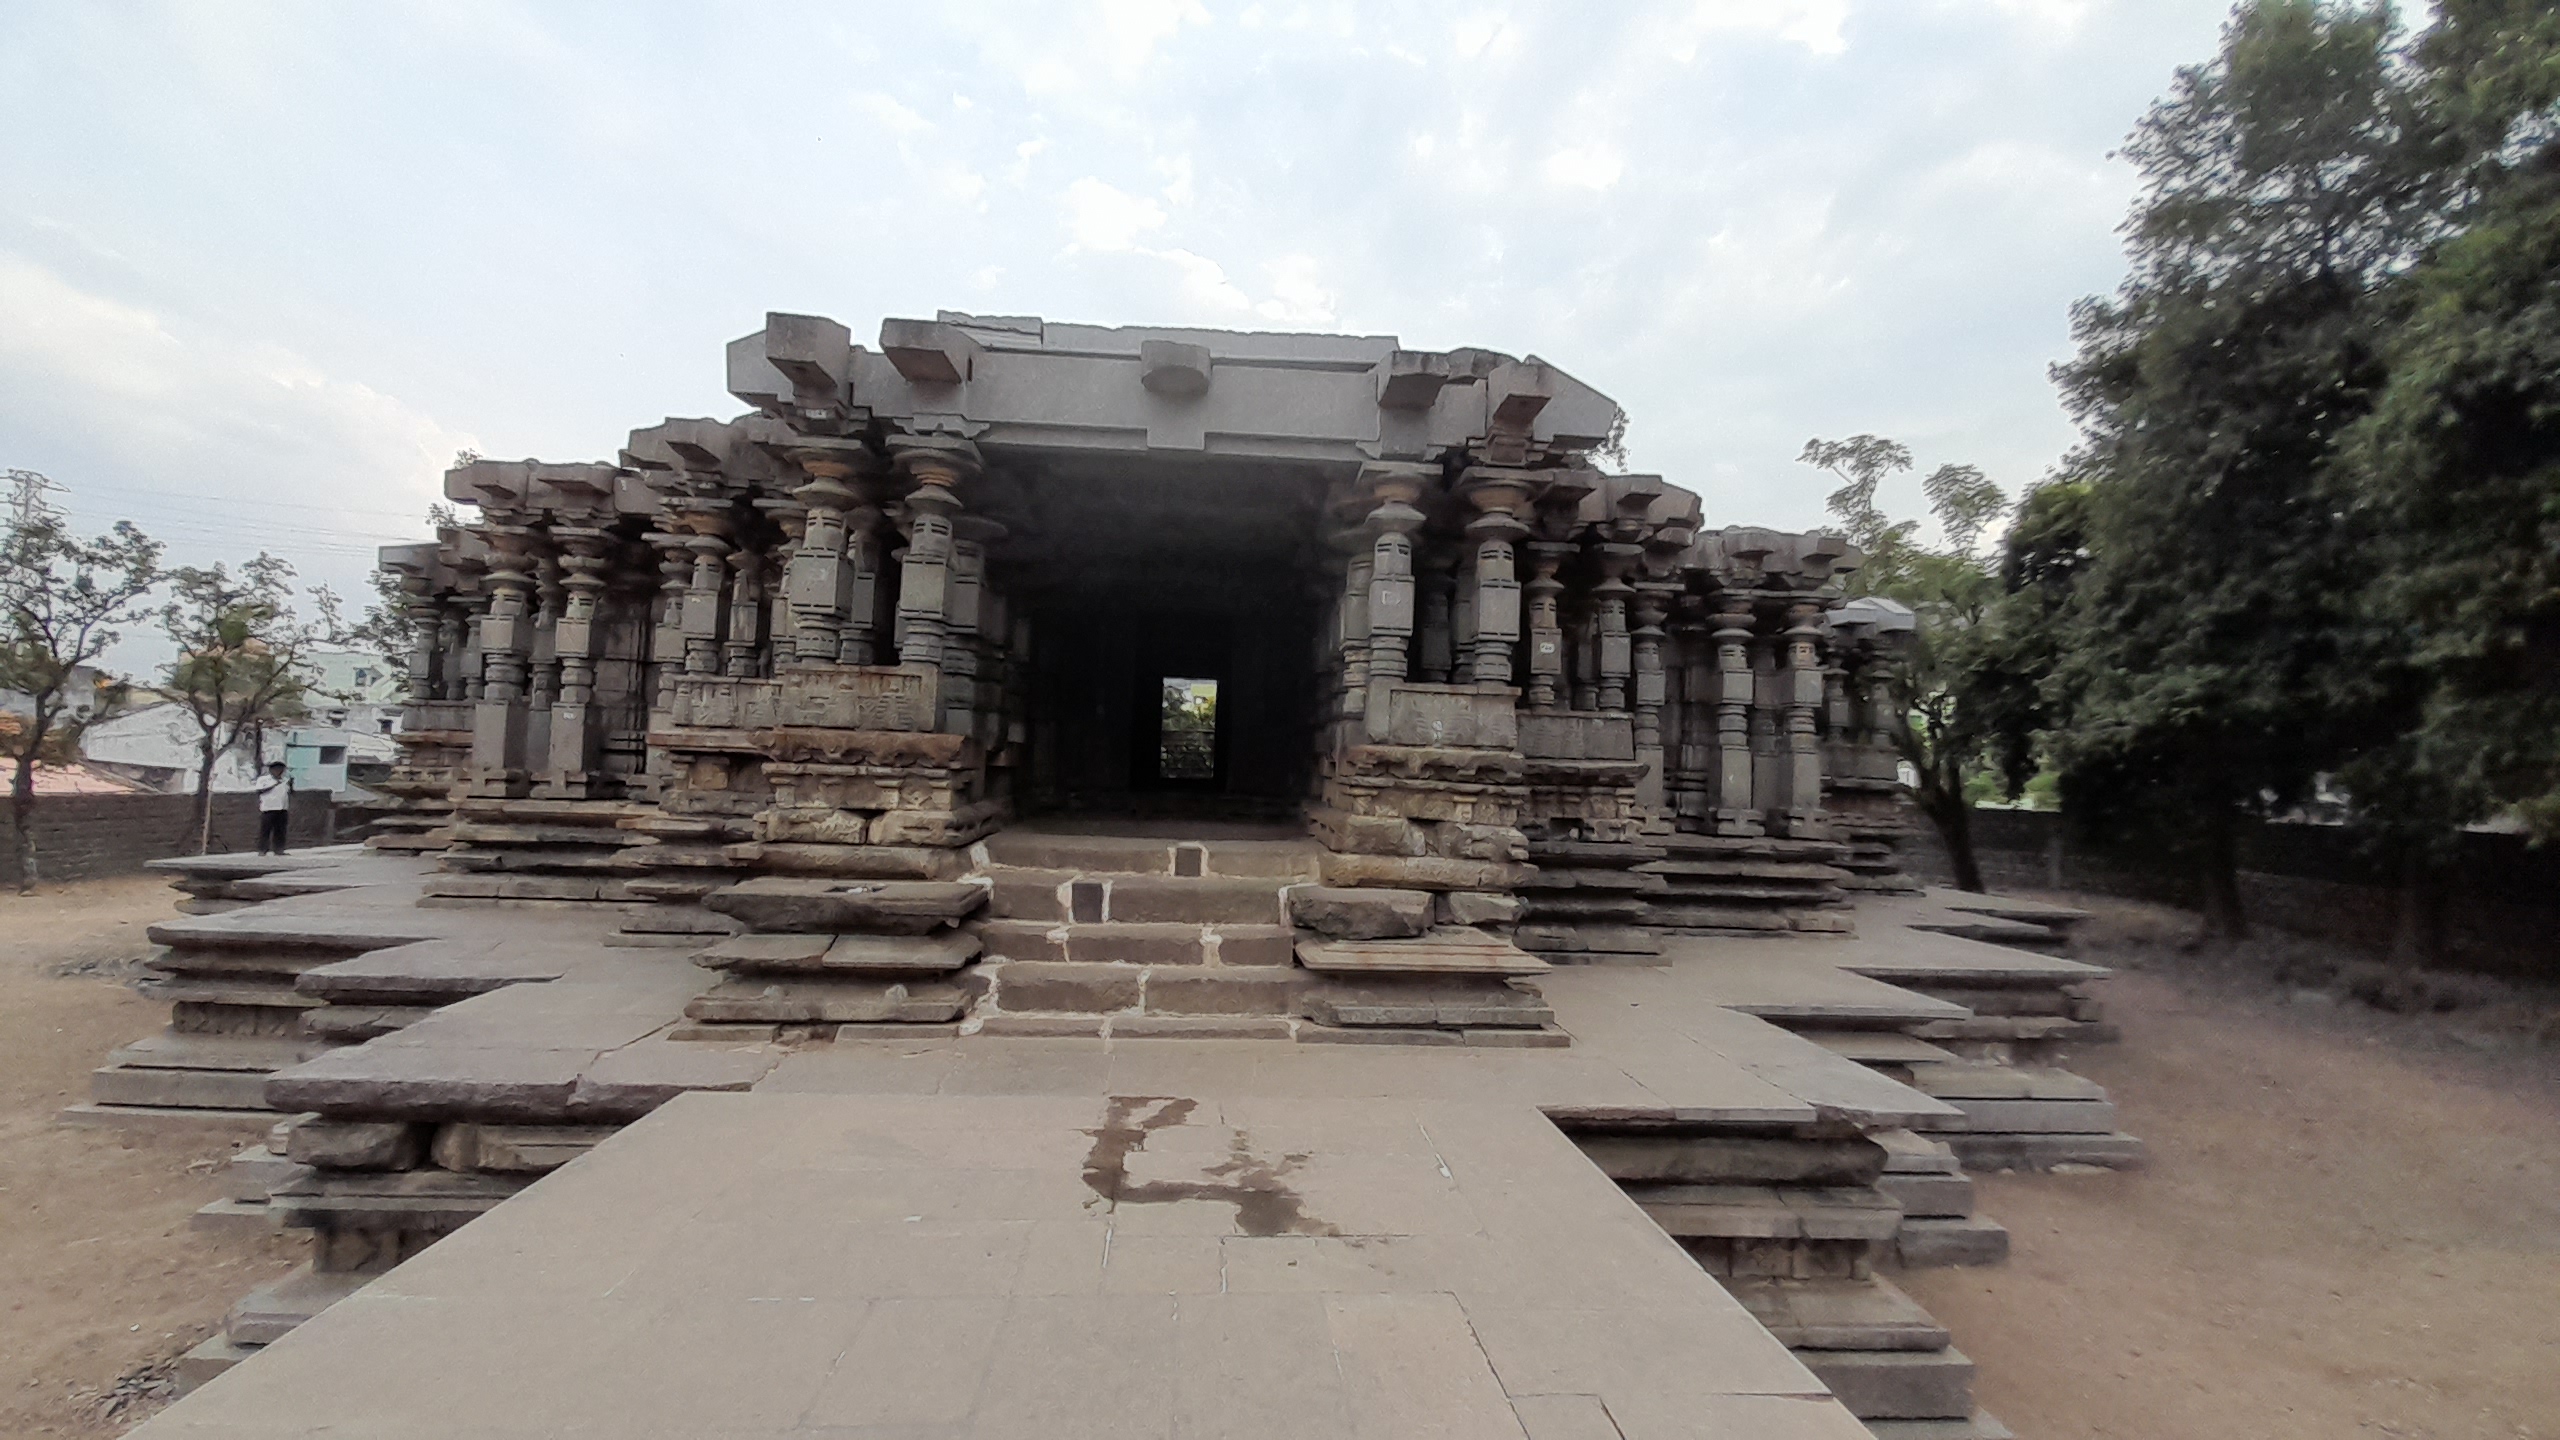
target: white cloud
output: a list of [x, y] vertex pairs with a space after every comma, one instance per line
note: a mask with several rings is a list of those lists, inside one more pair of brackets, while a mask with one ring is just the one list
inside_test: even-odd
[[1459, 19], [1452, 32], [1452, 48], [1460, 58], [1469, 60], [1505, 58], [1517, 52], [1521, 39], [1519, 30], [1512, 25], [1508, 16], [1500, 12], [1484, 12]]
[[1815, 55], [1837, 55], [1847, 48], [1843, 29], [1849, 10], [1849, 0], [1699, 0], [1689, 15], [1675, 24], [1670, 53], [1684, 64], [1693, 60], [1707, 37], [1733, 33], [1770, 38], [1801, 46]]
[[1336, 320], [1337, 296], [1317, 281], [1315, 259], [1304, 255], [1287, 255], [1265, 266], [1271, 282], [1271, 296], [1255, 306], [1256, 313], [1268, 320], [1295, 327], [1329, 326]]
[[1580, 187], [1598, 191], [1608, 189], [1617, 183], [1626, 168], [1623, 156], [1613, 147], [1595, 144], [1561, 149], [1550, 154], [1542, 168], [1545, 178], [1553, 183]]
[[1139, 235], [1161, 228], [1167, 220], [1166, 211], [1151, 198], [1131, 195], [1089, 175], [1073, 182], [1064, 193], [1065, 224], [1076, 248], [1098, 251], [1126, 251], [1134, 248]]
[[1179, 292], [1188, 309], [1195, 313], [1232, 314], [1253, 309], [1253, 301], [1230, 281], [1223, 268], [1214, 261], [1186, 250], [1172, 249], [1146, 252], [1174, 266], [1181, 276]]

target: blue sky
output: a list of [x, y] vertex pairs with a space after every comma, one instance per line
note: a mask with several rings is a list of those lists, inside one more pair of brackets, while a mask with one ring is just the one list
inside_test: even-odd
[[[2179, 65], [2210, 57], [2224, 0], [1703, 0], [1682, 4], [1318, 4], [1169, 0], [814, 7], [511, 3], [62, 5], [0, 0], [0, 465], [48, 472], [81, 520], [138, 519], [187, 563], [274, 550], [312, 579], [360, 594], [372, 545], [416, 534], [452, 453], [608, 459], [634, 425], [738, 409], [721, 391], [721, 345], [776, 309], [829, 313], [868, 337], [881, 317], [951, 308], [1085, 321], [1394, 333], [1414, 347], [1478, 346], [1552, 360], [1628, 407], [1631, 462], [1702, 492], [1712, 523], [1817, 524], [1826, 479], [1792, 461], [1806, 438], [1875, 431], [1909, 442], [1923, 468], [1967, 460], [2016, 492], [2070, 444], [2045, 368], [2068, 352], [2067, 306], [2117, 281], [2130, 169], [2107, 156]], [[1887, 504], [1921, 508], [1914, 477]]]

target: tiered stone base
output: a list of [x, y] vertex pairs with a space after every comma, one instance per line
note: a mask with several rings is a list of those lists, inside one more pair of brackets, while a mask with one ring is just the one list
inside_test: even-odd
[[1612, 963], [1660, 964], [1661, 944], [1649, 923], [1654, 902], [1669, 889], [1662, 875], [1642, 868], [1667, 857], [1659, 845], [1532, 839], [1528, 852], [1538, 871], [1518, 889], [1527, 913], [1514, 938], [1520, 946], [1555, 964]]
[[637, 898], [626, 887], [630, 872], [621, 855], [637, 838], [620, 825], [646, 812], [617, 801], [513, 798], [464, 798], [457, 801], [452, 829], [455, 844], [440, 857], [443, 874], [430, 878], [425, 887], [426, 903], [621, 903]]
[[724, 980], [686, 1004], [687, 1026], [679, 1038], [772, 1038], [787, 1027], [800, 1034], [844, 1027], [953, 1027], [986, 989], [983, 976], [963, 974], [984, 948], [978, 935], [956, 928], [986, 903], [989, 886], [967, 881], [869, 880], [822, 877], [762, 877], [711, 893], [704, 906], [740, 921], [749, 932], [719, 941], [694, 956], [696, 964], [723, 972]]
[[1651, 897], [1650, 922], [1661, 931], [1689, 934], [1851, 933], [1850, 899], [1843, 891], [1842, 846], [1831, 841], [1679, 834], [1660, 838], [1666, 856], [1639, 868], [1662, 879], [1664, 889]]
[[1302, 887], [1290, 893], [1290, 915], [1299, 928], [1295, 949], [1299, 965], [1318, 978], [1299, 1001], [1300, 1040], [1308, 1042], [1560, 1046], [1571, 1043], [1530, 981], [1550, 968], [1546, 961], [1517, 947], [1496, 930], [1453, 922], [1499, 897], [1398, 890]]

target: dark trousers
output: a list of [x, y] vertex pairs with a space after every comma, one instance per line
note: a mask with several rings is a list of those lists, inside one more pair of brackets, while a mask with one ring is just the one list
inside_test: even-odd
[[257, 849], [260, 854], [274, 853], [279, 855], [286, 854], [289, 812], [282, 810], [261, 810]]

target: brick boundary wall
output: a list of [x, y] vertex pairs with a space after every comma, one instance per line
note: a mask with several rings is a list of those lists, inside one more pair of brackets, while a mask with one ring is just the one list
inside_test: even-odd
[[[2340, 826], [2269, 822], [2243, 836], [2239, 880], [2243, 906], [2252, 922], [2337, 942], [2377, 955], [2387, 953], [2397, 929], [2399, 890], [2358, 847], [2357, 836]], [[2515, 977], [2560, 979], [2560, 847], [2535, 848], [2518, 835], [2464, 834], [2445, 906], [2445, 964], [2461, 970]], [[1996, 890], [2073, 890], [2196, 908], [2194, 879], [2165, 858], [2074, 844], [2058, 812], [1977, 809], [1971, 820], [1984, 883]], [[1934, 827], [1915, 815], [1913, 839], [1902, 848], [1909, 873], [1931, 884], [1952, 885], [1952, 869]]]
[[[134, 794], [38, 796], [34, 809], [34, 831], [39, 879], [51, 883], [139, 872], [148, 860], [195, 853], [193, 795]], [[252, 792], [216, 793], [212, 819], [213, 853], [253, 849], [257, 832], [256, 795]], [[287, 832], [294, 847], [328, 844], [335, 834], [333, 797], [320, 791], [295, 794]], [[0, 790], [0, 884], [14, 891], [20, 880], [16, 859], [14, 806]]]

